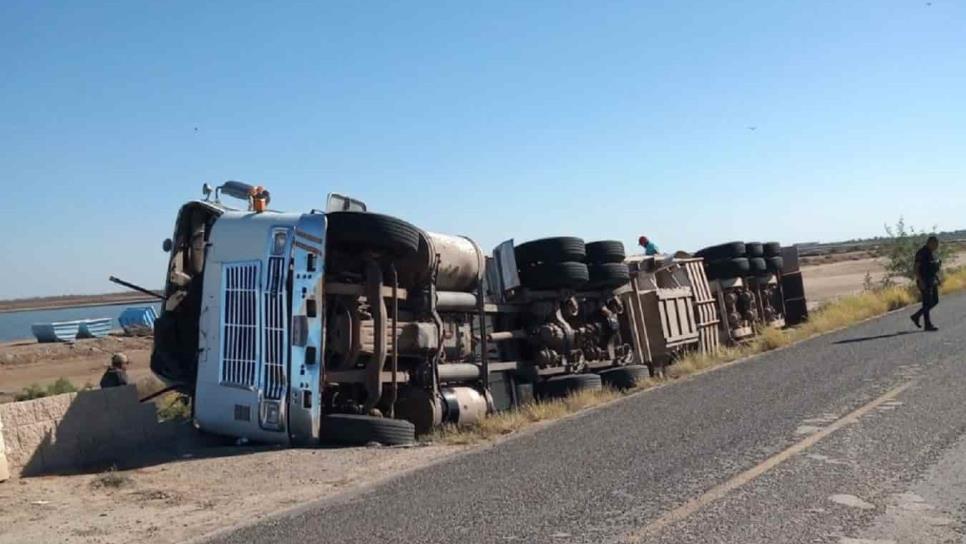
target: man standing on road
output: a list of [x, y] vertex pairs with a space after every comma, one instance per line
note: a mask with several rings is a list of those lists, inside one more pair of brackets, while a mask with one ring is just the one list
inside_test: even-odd
[[925, 245], [916, 252], [914, 268], [916, 283], [920, 291], [922, 299], [922, 308], [910, 317], [917, 328], [921, 328], [920, 319], [924, 318], [926, 332], [939, 330], [933, 324], [930, 317], [930, 310], [939, 303], [939, 290], [941, 262], [937, 254], [939, 243], [937, 236], [930, 236]]

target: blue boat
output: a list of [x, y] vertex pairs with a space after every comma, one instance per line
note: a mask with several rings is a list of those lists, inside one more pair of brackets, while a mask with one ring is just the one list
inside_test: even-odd
[[127, 335], [149, 335], [153, 330], [154, 323], [158, 316], [154, 306], [148, 306], [146, 307], [133, 307], [125, 309], [117, 319]]
[[66, 321], [62, 322], [56, 322], [38, 323], [32, 324], [31, 328], [34, 335], [38, 341], [43, 343], [50, 342], [74, 342], [79, 333], [80, 321]]
[[107, 336], [112, 328], [112, 318], [96, 318], [94, 319], [87, 319], [79, 321], [79, 328], [77, 338], [98, 338]]

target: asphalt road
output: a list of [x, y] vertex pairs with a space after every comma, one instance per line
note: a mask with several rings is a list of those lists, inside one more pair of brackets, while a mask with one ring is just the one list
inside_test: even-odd
[[642, 394], [404, 476], [362, 492], [313, 505], [218, 537], [222, 543], [369, 543], [406, 542], [445, 543], [541, 542], [768, 543], [846, 543], [962, 542], [966, 512], [966, 296], [945, 299], [934, 313], [941, 332], [915, 332], [905, 311]]

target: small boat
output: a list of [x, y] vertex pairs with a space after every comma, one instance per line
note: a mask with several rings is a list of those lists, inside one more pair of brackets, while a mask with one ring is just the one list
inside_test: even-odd
[[153, 330], [154, 323], [158, 316], [154, 306], [147, 306], [145, 307], [133, 307], [125, 309], [117, 319], [127, 335], [132, 336], [150, 335]]
[[65, 321], [63, 322], [49, 322], [32, 324], [31, 328], [34, 335], [38, 341], [43, 343], [50, 342], [74, 342], [79, 333], [80, 321]]
[[112, 318], [96, 318], [90, 319], [80, 320], [77, 338], [98, 338], [107, 336], [112, 328]]

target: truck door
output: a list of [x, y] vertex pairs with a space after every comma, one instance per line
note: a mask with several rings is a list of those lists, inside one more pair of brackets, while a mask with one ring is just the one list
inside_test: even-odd
[[295, 227], [292, 245], [291, 332], [289, 407], [288, 413], [290, 440], [293, 445], [313, 445], [319, 442], [321, 411], [321, 389], [323, 381], [323, 364], [325, 315], [323, 290], [326, 220], [324, 214], [303, 214]]

